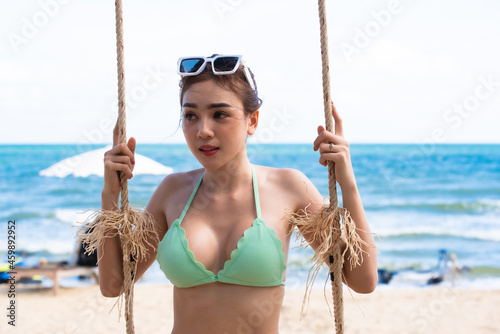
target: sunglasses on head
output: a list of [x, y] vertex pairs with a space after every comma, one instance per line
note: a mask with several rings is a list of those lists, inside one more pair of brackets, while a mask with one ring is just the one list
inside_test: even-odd
[[254, 91], [256, 89], [250, 73], [244, 62], [243, 56], [239, 55], [215, 55], [210, 57], [183, 57], [178, 59], [177, 70], [178, 74], [182, 76], [195, 76], [201, 73], [206, 67], [207, 63], [212, 63], [212, 70], [215, 75], [226, 75], [235, 73], [242, 64], [244, 73], [249, 84]]

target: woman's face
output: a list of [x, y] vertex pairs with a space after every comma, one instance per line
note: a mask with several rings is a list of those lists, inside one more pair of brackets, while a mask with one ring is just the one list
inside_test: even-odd
[[238, 159], [246, 159], [246, 141], [247, 135], [251, 135], [255, 132], [258, 122], [258, 110], [249, 116], [245, 115], [242, 102], [236, 94], [221, 87], [212, 80], [207, 80], [193, 84], [184, 94], [182, 109], [182, 127], [186, 141], [191, 151], [201, 164], [207, 169], [219, 169]]

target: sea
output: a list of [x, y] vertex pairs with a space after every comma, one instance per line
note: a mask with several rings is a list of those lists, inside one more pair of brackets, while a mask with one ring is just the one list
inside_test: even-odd
[[[435, 280], [434, 284], [446, 284], [469, 289], [500, 288], [500, 145], [478, 144], [423, 145], [409, 144], [351, 144], [351, 158], [359, 190], [378, 249], [378, 266], [382, 273], [389, 274], [390, 280], [378, 283], [380, 288], [424, 288], [430, 285], [430, 278], [443, 273], [443, 257], [455, 256], [460, 273], [451, 279]], [[33, 266], [43, 262], [71, 261], [74, 255], [77, 227], [89, 214], [87, 210], [100, 208], [100, 196], [103, 180], [101, 176], [44, 176], [40, 172], [63, 160], [92, 150], [101, 149], [105, 145], [0, 145], [0, 264], [7, 261], [9, 226], [15, 222], [15, 249], [19, 265]], [[248, 154], [253, 164], [282, 168], [297, 168], [309, 177], [323, 196], [328, 196], [327, 169], [318, 163], [318, 153], [313, 151], [312, 144], [248, 144]], [[184, 144], [138, 145], [136, 152], [171, 168], [175, 173], [201, 167]], [[292, 237], [287, 272], [287, 286], [298, 288], [304, 287], [311, 265], [312, 249], [303, 247]], [[132, 204], [145, 206], [164, 175], [136, 175], [129, 183], [129, 197]], [[170, 284], [155, 261], [138, 284]], [[61, 285], [73, 286], [93, 283], [77, 278], [63, 279]], [[315, 287], [323, 288], [328, 273], [325, 269], [319, 273]], [[42, 279], [47, 287], [53, 283], [47, 279]]]

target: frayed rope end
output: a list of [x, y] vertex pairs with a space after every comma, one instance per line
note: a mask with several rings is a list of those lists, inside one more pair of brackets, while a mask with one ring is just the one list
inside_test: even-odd
[[[78, 242], [81, 242], [85, 250], [85, 254], [90, 254], [97, 251], [98, 248], [103, 245], [106, 238], [120, 237], [123, 253], [123, 264], [125, 276], [123, 285], [121, 289], [119, 298], [113, 307], [118, 303], [119, 315], [121, 315], [122, 304], [124, 295], [131, 294], [138, 261], [146, 260], [149, 255], [148, 248], [155, 248], [159, 241], [158, 233], [156, 233], [155, 222], [152, 216], [142, 208], [129, 206], [125, 209], [115, 210], [94, 210], [81, 225], [76, 235]], [[99, 262], [104, 254], [100, 254]], [[131, 298], [126, 302], [131, 303]]]
[[319, 242], [311, 261], [313, 264], [308, 275], [301, 313], [301, 319], [306, 316], [311, 290], [317, 275], [325, 263], [328, 264], [335, 244], [342, 240], [343, 250], [341, 256], [341, 266], [343, 267], [346, 253], [348, 255], [347, 262], [348, 260], [352, 269], [363, 262], [363, 253], [368, 253], [362, 246], [375, 247], [362, 239], [357, 233], [358, 229], [351, 217], [349, 211], [344, 208], [337, 207], [333, 208], [327, 203], [313, 213], [309, 213], [306, 208], [297, 212], [288, 213], [285, 218], [293, 227], [297, 227], [300, 233], [297, 234], [297, 242], [302, 246], [307, 246], [311, 243]]

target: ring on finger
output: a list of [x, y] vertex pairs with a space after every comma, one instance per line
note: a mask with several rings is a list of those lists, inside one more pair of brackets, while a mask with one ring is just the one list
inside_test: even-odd
[[334, 144], [332, 143], [329, 144], [330, 152], [331, 153], [333, 153]]

